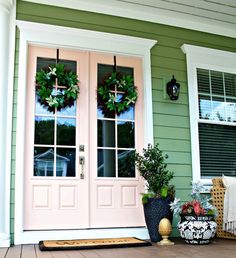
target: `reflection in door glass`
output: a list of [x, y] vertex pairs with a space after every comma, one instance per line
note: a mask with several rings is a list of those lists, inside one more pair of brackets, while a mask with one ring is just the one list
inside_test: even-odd
[[115, 147], [115, 121], [98, 120], [98, 146], [101, 147]]
[[134, 153], [136, 153], [132, 150], [120, 150], [122, 151], [118, 151], [118, 176], [121, 177], [135, 177], [135, 164]]
[[134, 122], [129, 122], [119, 121], [118, 123], [117, 121], [118, 131], [118, 147], [121, 148], [134, 148]]
[[75, 177], [75, 157], [76, 157], [75, 153], [76, 153], [74, 148], [57, 148], [56, 163], [56, 176], [62, 177], [60, 176], [67, 177]]
[[57, 118], [57, 144], [60, 145], [70, 145], [75, 146], [76, 125], [76, 119], [74, 118]]
[[50, 111], [48, 111], [48, 108], [42, 105], [41, 104], [39, 100], [39, 98], [37, 94], [35, 94], [35, 100], [36, 98], [35, 105], [35, 113], [38, 115], [46, 114], [50, 114]]
[[35, 144], [43, 144], [50, 145], [54, 144], [54, 119], [53, 117], [39, 116], [35, 116]]
[[74, 105], [70, 107], [68, 106], [65, 108], [64, 108], [57, 112], [59, 114], [57, 115], [64, 116], [75, 116], [76, 114], [76, 102], [74, 102]]
[[54, 164], [54, 152], [52, 148], [35, 147], [34, 150], [34, 176], [53, 176]]
[[116, 176], [115, 163], [115, 151], [113, 150], [98, 150], [98, 165], [97, 163], [98, 169], [98, 177], [114, 177]]

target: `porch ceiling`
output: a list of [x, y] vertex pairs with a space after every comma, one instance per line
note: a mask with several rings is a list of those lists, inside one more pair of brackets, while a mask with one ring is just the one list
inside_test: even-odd
[[23, 0], [26, 1], [65, 7], [75, 9], [95, 12], [142, 20], [175, 26], [190, 29], [222, 35], [236, 38], [236, 1], [234, 0], [175, 0], [99, 0], [86, 0], [88, 1], [80, 0]]

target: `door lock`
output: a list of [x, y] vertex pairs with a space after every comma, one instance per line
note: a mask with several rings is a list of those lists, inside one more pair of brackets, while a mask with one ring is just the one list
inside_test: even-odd
[[80, 179], [84, 179], [85, 175], [84, 177], [84, 171], [85, 157], [83, 156], [79, 156], [79, 163], [81, 166], [80, 175]]
[[80, 152], [84, 152], [85, 148], [85, 146], [81, 144], [80, 146], [79, 144], [79, 150]]
[[84, 156], [80, 156], [79, 159], [79, 161], [80, 165], [84, 165], [85, 161], [85, 160]]

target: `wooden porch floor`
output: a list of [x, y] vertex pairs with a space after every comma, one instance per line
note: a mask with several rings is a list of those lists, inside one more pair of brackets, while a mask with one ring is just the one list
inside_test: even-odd
[[236, 240], [217, 239], [213, 240], [211, 244], [198, 246], [192, 245], [188, 245], [182, 242], [182, 240], [174, 239], [175, 245], [173, 246], [159, 246], [155, 244], [150, 247], [122, 248], [110, 249], [85, 250], [81, 251], [47, 251], [41, 252], [38, 247], [38, 245], [23, 245], [13, 246], [9, 248], [0, 248], [0, 258], [63, 258], [130, 258], [196, 258], [236, 258]]

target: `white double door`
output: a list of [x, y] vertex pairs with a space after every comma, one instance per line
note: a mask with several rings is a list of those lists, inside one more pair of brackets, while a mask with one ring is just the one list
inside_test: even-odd
[[24, 230], [39, 230], [126, 227], [144, 226], [144, 220], [140, 193], [144, 191], [144, 185], [133, 165], [128, 163], [130, 154], [136, 149], [141, 150], [143, 142], [143, 125], [142, 112], [143, 108], [142, 71], [142, 63], [140, 59], [131, 57], [116, 56], [117, 69], [123, 73], [132, 75], [138, 90], [138, 100], [135, 106], [120, 116], [114, 115], [108, 116], [104, 114], [97, 104], [97, 88], [108, 74], [112, 72], [114, 63], [114, 56], [109, 54], [103, 54], [73, 50], [59, 49], [59, 63], [65, 64], [65, 69], [72, 70], [78, 74], [80, 90], [78, 99], [74, 106], [57, 111], [51, 112], [37, 101], [35, 90], [35, 73], [49, 64], [55, 63], [57, 50], [53, 48], [30, 46], [28, 51], [27, 108], [25, 155], [24, 164], [25, 168], [24, 181]]

